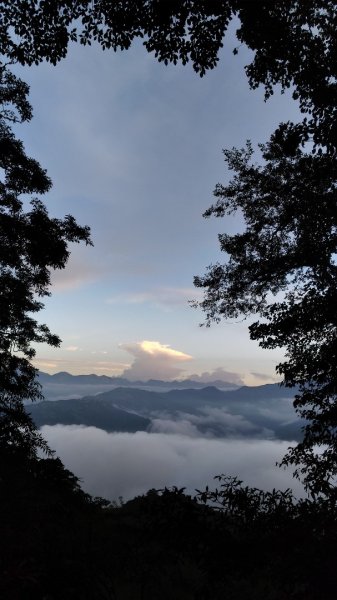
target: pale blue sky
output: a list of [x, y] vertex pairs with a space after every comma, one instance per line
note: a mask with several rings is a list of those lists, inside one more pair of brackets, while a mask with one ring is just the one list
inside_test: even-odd
[[[201, 79], [190, 67], [160, 65], [138, 44], [125, 53], [102, 52], [98, 47], [73, 46], [66, 59], [56, 67], [45, 65], [20, 69], [20, 76], [30, 84], [34, 117], [32, 122], [19, 128], [18, 135], [24, 140], [27, 152], [39, 160], [53, 181], [53, 190], [44, 198], [52, 215], [73, 214], [80, 223], [91, 225], [94, 248], [75, 247], [67, 269], [55, 275], [52, 293], [40, 318], [64, 340], [60, 349], [38, 348], [36, 365], [43, 370], [119, 375], [127, 368], [129, 377], [184, 377], [221, 368], [229, 374], [226, 379], [254, 384], [273, 380], [275, 364], [282, 358], [282, 353], [262, 351], [248, 336], [247, 323], [215, 325], [209, 329], [198, 327], [204, 316], [188, 306], [187, 300], [197, 297], [192, 276], [203, 274], [207, 265], [219, 259], [217, 234], [240, 226], [239, 219], [204, 220], [201, 213], [212, 203], [212, 192], [216, 183], [229, 181], [222, 154], [222, 148], [244, 145], [248, 137], [255, 145], [266, 140], [280, 120], [297, 119], [297, 107], [288, 94], [276, 94], [265, 104], [262, 90], [250, 91], [242, 66], [249, 61], [249, 52], [242, 47], [237, 57], [232, 56], [233, 39], [227, 39], [218, 67]], [[142, 344], [145, 339], [158, 344]]]

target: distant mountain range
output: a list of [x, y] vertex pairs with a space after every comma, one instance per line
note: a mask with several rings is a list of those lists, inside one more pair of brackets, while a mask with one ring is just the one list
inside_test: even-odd
[[145, 381], [131, 381], [122, 377], [111, 377], [103, 375], [90, 374], [86, 375], [73, 375], [67, 372], [59, 372], [53, 375], [48, 374], [41, 371], [39, 373], [39, 380], [42, 385], [56, 384], [87, 385], [111, 385], [114, 387], [124, 386], [122, 387], [133, 387], [138, 388], [149, 387], [170, 389], [203, 388], [207, 386], [213, 386], [222, 389], [238, 389], [238, 385], [220, 380], [215, 380], [207, 383], [188, 379], [180, 380], [167, 381], [152, 379]]
[[97, 395], [74, 399], [46, 401], [28, 407], [38, 427], [57, 424], [94, 426], [110, 432], [123, 432], [148, 431], [152, 433], [175, 433], [187, 435], [225, 438], [232, 437], [274, 438], [291, 441], [300, 439], [303, 422], [298, 419], [291, 404], [295, 392], [274, 383], [256, 387], [242, 387], [238, 389], [224, 391], [211, 386], [200, 389], [186, 389], [157, 392], [141, 389], [118, 387]]
[[145, 381], [131, 381], [122, 377], [109, 377], [104, 375], [100, 376], [95, 374], [85, 375], [72, 375], [66, 372], [61, 372], [51, 375], [43, 372], [39, 372], [39, 380], [42, 386], [43, 396], [48, 400], [56, 400], [80, 398], [84, 396], [91, 396], [120, 387], [125, 387], [137, 389], [142, 389], [150, 391], [164, 392], [174, 389], [201, 389], [207, 386], [213, 386], [223, 390], [229, 390], [238, 389], [239, 386], [231, 383], [219, 380], [214, 380], [211, 384], [190, 380], [183, 380], [165, 381], [152, 379]]

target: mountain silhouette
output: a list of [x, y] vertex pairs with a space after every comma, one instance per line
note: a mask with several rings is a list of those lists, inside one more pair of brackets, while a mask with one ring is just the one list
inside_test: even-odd
[[43, 402], [29, 406], [29, 410], [37, 426], [61, 424], [65, 425], [78, 424], [97, 427], [110, 432], [124, 431], [131, 432], [139, 431], [160, 432], [164, 424], [174, 433], [179, 422], [188, 421], [194, 426], [196, 433], [222, 438], [231, 436], [262, 437], [292, 440], [300, 439], [303, 422], [298, 419], [291, 404], [295, 391], [273, 384], [253, 387], [244, 386], [236, 390], [223, 391], [211, 386], [200, 389], [172, 390], [164, 392], [157, 392], [136, 388], [118, 387], [94, 396], [86, 396], [80, 399], [72, 399]]
[[80, 425], [93, 426], [111, 432], [128, 432], [145, 431], [151, 423], [150, 419], [115, 407], [108, 400], [92, 398], [82, 398], [84, 399], [63, 400], [52, 402], [44, 401], [36, 405], [30, 405], [29, 410], [37, 426], [62, 424], [65, 425]]

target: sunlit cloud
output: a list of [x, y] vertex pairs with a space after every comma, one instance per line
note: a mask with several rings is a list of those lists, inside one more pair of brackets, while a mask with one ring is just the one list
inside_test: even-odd
[[161, 343], [157, 341], [144, 340], [140, 342], [124, 344], [118, 345], [121, 349], [125, 350], [134, 357], [134, 361], [130, 368], [124, 371], [123, 375], [131, 380], [140, 379], [151, 379], [149, 378], [169, 380], [180, 376], [184, 371], [179, 365], [183, 362], [191, 360], [192, 356], [181, 351], [173, 349], [169, 345]]
[[68, 346], [63, 349], [69, 352], [75, 352], [80, 350], [79, 346], [71, 345]]
[[159, 342], [155, 341], [143, 340], [145, 341], [140, 342], [140, 346], [141, 350], [153, 356], [161, 355], [162, 356], [171, 357], [180, 360], [188, 360], [193, 357], [183, 352], [172, 349], [169, 345], [164, 345]]
[[108, 375], [114, 376], [121, 375], [125, 369], [131, 366], [127, 363], [112, 363], [109, 361], [97, 361], [93, 364], [95, 364], [95, 372], [101, 372]]
[[94, 373], [103, 375], [113, 376], [120, 376], [130, 365], [130, 363], [124, 362], [118, 362], [106, 360], [102, 361], [81, 359], [78, 360], [63, 358], [52, 360], [44, 358], [37, 358], [32, 361], [35, 367], [42, 371], [52, 374], [61, 371], [66, 371], [74, 375]]
[[43, 370], [49, 371], [49, 370], [53, 371], [58, 368], [59, 364], [57, 363], [60, 361], [51, 361], [47, 359], [33, 359], [33, 363], [34, 367]]

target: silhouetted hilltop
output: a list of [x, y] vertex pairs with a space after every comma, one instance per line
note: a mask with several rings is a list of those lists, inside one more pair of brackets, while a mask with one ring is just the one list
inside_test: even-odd
[[148, 418], [117, 408], [108, 400], [92, 398], [82, 398], [84, 399], [63, 400], [52, 402], [44, 401], [36, 405], [30, 406], [29, 410], [37, 426], [62, 424], [65, 425], [80, 425], [93, 426], [111, 432], [129, 432], [144, 431], [150, 426], [151, 422]]

